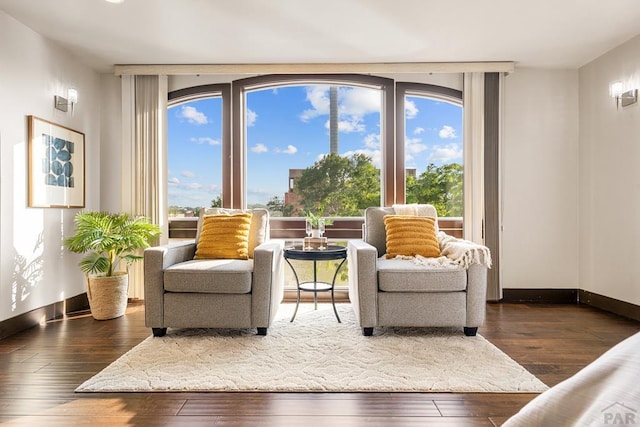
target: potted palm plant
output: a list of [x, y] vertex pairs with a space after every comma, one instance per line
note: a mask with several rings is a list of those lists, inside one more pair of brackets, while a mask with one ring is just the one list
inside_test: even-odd
[[134, 217], [125, 213], [112, 213], [93, 211], [82, 211], [75, 215], [76, 233], [64, 239], [63, 243], [70, 252], [87, 254], [79, 263], [80, 269], [87, 275], [87, 293], [92, 314], [95, 319], [100, 320], [112, 319], [123, 315], [126, 309], [128, 296], [128, 265], [144, 258], [134, 252], [147, 247], [151, 241], [161, 234], [158, 226], [150, 223], [146, 217]]

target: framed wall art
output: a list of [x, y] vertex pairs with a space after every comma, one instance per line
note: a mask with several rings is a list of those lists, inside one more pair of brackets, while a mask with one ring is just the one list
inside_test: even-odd
[[84, 208], [85, 204], [85, 134], [33, 116], [28, 116], [28, 207]]

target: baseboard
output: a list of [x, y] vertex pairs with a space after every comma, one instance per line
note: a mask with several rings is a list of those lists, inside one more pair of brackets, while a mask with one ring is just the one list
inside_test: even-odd
[[579, 290], [579, 302], [585, 304], [610, 312], [635, 320], [640, 321], [640, 306], [637, 305], [583, 290]]
[[85, 312], [91, 309], [90, 308], [88, 298], [86, 292], [81, 294], [70, 298], [65, 301], [66, 305], [65, 314], [69, 315], [69, 314]]
[[578, 289], [515, 289], [503, 289], [503, 298], [499, 302], [512, 303], [533, 303], [556, 304], [565, 304], [578, 303]]
[[554, 304], [584, 304], [628, 318], [640, 321], [640, 306], [598, 294], [583, 290], [573, 289], [503, 289], [503, 299], [498, 302], [507, 303], [531, 303]]
[[89, 306], [86, 292], [77, 296], [36, 309], [30, 311], [0, 322], [0, 340], [50, 320], [58, 319], [71, 314], [88, 310]]

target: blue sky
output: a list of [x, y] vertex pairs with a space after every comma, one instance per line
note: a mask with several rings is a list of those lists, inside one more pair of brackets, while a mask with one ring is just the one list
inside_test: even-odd
[[[274, 196], [283, 197], [288, 188], [288, 169], [293, 168], [306, 168], [329, 152], [329, 86], [314, 85], [283, 87], [252, 92], [247, 95], [247, 204], [265, 203]], [[208, 206], [221, 192], [221, 100], [214, 98], [179, 104], [168, 109], [169, 206]], [[452, 162], [462, 163], [462, 107], [435, 100], [409, 96], [406, 102], [406, 167], [416, 167], [420, 174], [430, 162], [439, 165]], [[380, 95], [377, 90], [363, 88], [339, 87], [339, 155], [362, 153], [372, 158], [376, 166], [380, 166]]]

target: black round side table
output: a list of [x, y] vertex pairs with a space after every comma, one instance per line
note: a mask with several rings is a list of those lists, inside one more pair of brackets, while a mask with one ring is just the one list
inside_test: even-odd
[[[331, 292], [331, 300], [335, 315], [339, 323], [341, 323], [335, 304], [334, 295], [334, 287], [338, 272], [347, 258], [347, 247], [336, 245], [329, 245], [324, 249], [304, 249], [300, 246], [289, 247], [284, 249], [284, 258], [291, 268], [297, 283], [297, 298], [296, 307], [290, 322], [293, 322], [296, 316], [300, 301], [300, 295], [301, 291], [314, 293], [314, 308], [317, 309], [317, 296], [318, 292]], [[334, 260], [339, 260], [343, 260], [336, 269], [331, 283], [317, 281], [317, 261]], [[289, 260], [298, 260], [313, 261], [313, 281], [301, 282], [295, 269]]]

